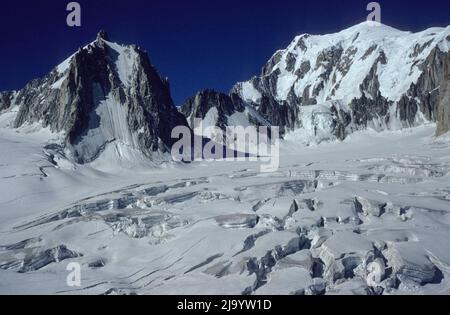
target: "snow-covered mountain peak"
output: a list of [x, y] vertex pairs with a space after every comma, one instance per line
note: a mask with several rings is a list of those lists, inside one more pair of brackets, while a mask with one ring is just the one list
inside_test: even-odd
[[[285, 126], [288, 131], [303, 127], [302, 119], [303, 107], [314, 105], [341, 104], [340, 108], [349, 108], [349, 119], [356, 120], [358, 126], [374, 128], [378, 130], [403, 128], [422, 123], [427, 120], [436, 120], [438, 109], [446, 90], [450, 45], [450, 26], [445, 28], [433, 28], [417, 33], [401, 31], [385, 25], [364, 22], [333, 34], [319, 35], [302, 34], [296, 37], [286, 49], [277, 51], [263, 67], [261, 75], [246, 82], [238, 83], [231, 91], [241, 96], [244, 101], [254, 106], [272, 124]], [[349, 126], [348, 122], [340, 124], [335, 121], [336, 114], [329, 113], [334, 125]], [[426, 97], [426, 93], [436, 93], [431, 99]], [[284, 113], [284, 117], [280, 117], [280, 111]]]
[[100, 30], [97, 34], [97, 39], [96, 39], [97, 41], [104, 40], [109, 41], [109, 37], [108, 33], [104, 30]]
[[55, 132], [62, 132], [66, 137], [64, 145], [77, 162], [83, 163], [95, 160], [104, 152], [111, 152], [119, 157], [136, 156], [139, 152], [151, 158], [158, 152], [168, 152], [173, 142], [170, 133], [171, 127], [187, 124], [186, 120], [177, 110], [172, 101], [168, 82], [161, 77], [150, 61], [146, 53], [133, 45], [122, 45], [109, 41], [106, 32], [100, 31], [96, 40], [81, 48], [60, 64], [44, 78], [32, 81], [16, 95], [14, 102], [10, 101], [11, 97], [2, 97], [8, 100], [7, 106], [18, 105], [19, 109], [13, 125], [19, 127], [27, 123], [40, 124]]

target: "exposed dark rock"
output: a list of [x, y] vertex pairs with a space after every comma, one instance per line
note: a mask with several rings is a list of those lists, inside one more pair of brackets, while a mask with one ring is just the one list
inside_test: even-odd
[[311, 65], [309, 61], [305, 61], [301, 63], [300, 68], [294, 73], [300, 78], [298, 79], [302, 79], [311, 69]]
[[[450, 53], [441, 51], [438, 45], [433, 49], [425, 61], [421, 61], [421, 54], [431, 49], [432, 39], [419, 43], [412, 47], [408, 57], [416, 61], [411, 63], [410, 72], [423, 71], [419, 78], [396, 102], [381, 94], [379, 73], [385, 65], [389, 65], [388, 55], [378, 43], [372, 44], [357, 61], [367, 62], [376, 58], [364, 80], [354, 84], [360, 86], [361, 96], [355, 97], [348, 105], [352, 111], [344, 113], [342, 109], [332, 108], [336, 126], [334, 133], [337, 138], [343, 140], [349, 131], [372, 127], [382, 130], [393, 126], [390, 118], [398, 118], [403, 127], [411, 127], [420, 123], [420, 112], [428, 121], [437, 121], [438, 127], [437, 134], [440, 135], [450, 129], [450, 110], [449, 63]], [[302, 53], [308, 50], [308, 35], [298, 37], [295, 42], [286, 50], [277, 52], [264, 67], [261, 77], [255, 77], [248, 81], [263, 97], [249, 102], [270, 124], [279, 125], [286, 132], [303, 125], [298, 116], [301, 107], [319, 104], [325, 90], [330, 92], [325, 98], [326, 101], [336, 101], [336, 91], [341, 88], [342, 78], [346, 76], [354, 63], [359, 46], [356, 41], [362, 35], [357, 31], [351, 45], [344, 49], [340, 42], [333, 43], [316, 54], [316, 59], [299, 61], [302, 57]], [[289, 87], [284, 86], [283, 90], [289, 89], [287, 96], [279, 94], [279, 79], [285, 76], [289, 73], [293, 73], [298, 77]], [[312, 70], [317, 71], [317, 75], [305, 84], [302, 90], [297, 85]], [[242, 97], [242, 84], [237, 84], [233, 90]], [[347, 128], [352, 125], [352, 129]]]
[[15, 92], [9, 91], [7, 92], [0, 92], [0, 112], [11, 107], [13, 100], [14, 100]]
[[335, 127], [334, 131], [334, 135], [338, 139], [342, 141], [343, 140], [347, 137], [347, 133], [346, 131], [348, 126], [351, 124], [352, 118], [350, 114], [339, 108], [339, 110], [336, 106], [332, 106], [331, 109], [333, 116]]
[[0, 269], [15, 270], [20, 273], [25, 273], [34, 271], [39, 270], [43, 268], [52, 263], [59, 262], [68, 259], [75, 258], [83, 256], [82, 254], [69, 250], [66, 246], [62, 245], [49, 249], [45, 250], [35, 249], [28, 253], [23, 253], [24, 259], [16, 259], [0, 265]]
[[285, 133], [287, 129], [292, 129], [297, 121], [298, 107], [293, 107], [286, 103], [279, 104], [273, 97], [267, 96], [263, 96], [261, 100], [260, 104], [258, 108], [258, 112], [262, 115], [264, 119], [268, 121], [271, 125], [276, 126], [280, 126], [280, 130], [281, 134]]
[[290, 53], [288, 53], [288, 55], [286, 57], [286, 70], [290, 72], [293, 72], [295, 68], [296, 58], [294, 54]]
[[306, 51], [307, 50], [307, 46], [306, 45], [305, 40], [311, 36], [308, 34], [304, 34], [306, 35], [302, 35], [299, 39], [296, 45], [296, 47], [299, 47], [302, 51]]
[[375, 99], [369, 99], [363, 94], [361, 98], [357, 99], [353, 99], [350, 105], [352, 110], [353, 118], [354, 123], [359, 126], [367, 127], [368, 122], [375, 118], [384, 117], [385, 121], [388, 121], [389, 117], [387, 114], [391, 103], [379, 94]]
[[97, 260], [92, 262], [88, 264], [89, 267], [95, 269], [104, 267], [106, 264], [105, 260], [103, 259], [99, 259]]
[[320, 53], [318, 57], [317, 56], [316, 64], [315, 68], [318, 69], [321, 67], [325, 67], [325, 71], [319, 76], [325, 81], [329, 79], [332, 72], [334, 68], [339, 62], [343, 53], [343, 49], [339, 44], [338, 46], [334, 46]]
[[181, 108], [180, 111], [186, 116], [191, 127], [194, 125], [194, 119], [204, 119], [208, 112], [213, 108], [217, 108], [218, 117], [217, 126], [223, 130], [224, 130], [228, 124], [227, 116], [230, 116], [237, 112], [244, 112], [245, 108], [243, 101], [236, 95], [229, 96], [225, 94], [211, 90], [205, 90], [200, 92], [195, 96], [187, 100]]

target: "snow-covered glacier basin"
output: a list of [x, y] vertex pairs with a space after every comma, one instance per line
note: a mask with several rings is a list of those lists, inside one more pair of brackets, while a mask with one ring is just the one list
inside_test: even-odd
[[[31, 134], [1, 128], [0, 141], [3, 153], [0, 157], [0, 293], [112, 294], [117, 293], [160, 294], [450, 294], [450, 248], [447, 243], [450, 236], [450, 138], [433, 138], [434, 126], [424, 126], [416, 129], [376, 134], [368, 131], [354, 134], [342, 143], [330, 142], [304, 148], [287, 141], [282, 144], [279, 171], [272, 173], [259, 173], [259, 164], [243, 162], [208, 162], [185, 165], [168, 164], [158, 167], [133, 166], [99, 169], [93, 165], [75, 165], [55, 153], [45, 132]], [[71, 287], [66, 283], [68, 263], [78, 263], [81, 268], [81, 287]], [[368, 281], [374, 262], [384, 267], [376, 285]]]

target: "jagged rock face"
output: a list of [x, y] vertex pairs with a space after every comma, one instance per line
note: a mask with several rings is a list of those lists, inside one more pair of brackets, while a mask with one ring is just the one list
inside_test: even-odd
[[14, 98], [16, 93], [11, 91], [7, 91], [9, 92], [0, 92], [0, 111], [2, 111], [10, 108], [13, 102], [14, 102]]
[[[332, 136], [341, 140], [354, 130], [370, 127], [376, 130], [396, 129], [418, 125], [427, 120], [438, 122], [438, 135], [449, 129], [449, 76], [450, 44], [449, 40], [450, 28], [434, 28], [418, 33], [403, 32], [383, 25], [372, 27], [365, 22], [338, 33], [320, 36], [304, 35], [299, 36], [284, 50], [278, 51], [263, 68], [261, 75], [250, 80], [236, 85], [232, 91], [240, 95], [243, 100], [256, 108], [260, 114], [272, 124], [285, 127], [288, 132], [311, 124], [310, 106], [317, 106], [316, 112], [325, 110], [327, 116], [331, 116]], [[332, 106], [337, 101], [343, 106]]]
[[236, 94], [227, 95], [213, 90], [205, 90], [200, 92], [195, 96], [187, 100], [180, 110], [187, 118], [189, 125], [194, 129], [194, 119], [202, 119], [203, 127], [212, 126], [220, 128], [222, 131], [226, 131], [226, 126], [242, 126], [246, 127], [252, 125], [258, 126], [267, 125], [267, 122], [251, 107], [247, 104]]
[[[415, 95], [420, 98], [420, 104], [422, 112], [429, 115], [433, 119], [437, 119], [437, 134], [438, 136], [450, 130], [450, 53], [444, 53], [438, 49], [434, 49], [433, 52], [429, 57], [429, 62], [424, 64], [424, 67], [427, 66], [418, 82], [418, 85], [415, 90]], [[417, 92], [421, 90], [430, 92], [420, 94]], [[450, 37], [447, 37], [447, 40], [450, 45]]]
[[290, 106], [288, 102], [282, 102], [281, 104], [272, 97], [268, 96], [262, 96], [259, 106], [257, 108], [258, 112], [263, 118], [271, 123], [271, 125], [280, 127], [280, 132], [282, 135], [286, 132], [286, 128], [292, 128], [295, 126], [298, 114], [298, 107]]
[[156, 151], [166, 151], [174, 143], [170, 135], [172, 128], [178, 125], [187, 125], [185, 118], [177, 110], [172, 101], [168, 82], [162, 78], [151, 64], [146, 53], [134, 46], [123, 46], [110, 42], [105, 32], [100, 32], [96, 40], [80, 50], [60, 65], [44, 78], [32, 81], [22, 90], [18, 92], [15, 102], [20, 108], [15, 121], [15, 127], [19, 127], [26, 123], [39, 123], [55, 132], [64, 132], [67, 146], [79, 163], [89, 162], [98, 157], [108, 144], [119, 144], [142, 152], [149, 157]]

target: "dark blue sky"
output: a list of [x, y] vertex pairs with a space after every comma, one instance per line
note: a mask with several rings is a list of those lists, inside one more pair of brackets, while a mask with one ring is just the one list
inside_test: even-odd
[[[69, 28], [66, 24], [66, 6], [69, 0], [2, 0], [0, 10], [0, 90], [18, 89], [31, 79], [42, 76], [77, 49], [94, 39], [99, 28], [107, 30], [112, 40], [122, 43], [134, 43], [147, 50], [153, 63], [162, 75], [169, 77], [175, 102], [179, 104], [199, 90], [206, 88], [213, 88], [227, 93], [235, 82], [245, 80], [259, 73], [262, 66], [277, 49], [285, 48], [298, 33], [329, 33], [351, 26], [366, 19], [366, 5], [371, 1], [351, 0], [178, 0], [78, 0], [82, 8], [82, 28]], [[382, 7], [382, 22], [399, 29], [417, 31], [432, 26], [445, 26], [450, 24], [450, 1], [385, 0], [379, 2]]]

